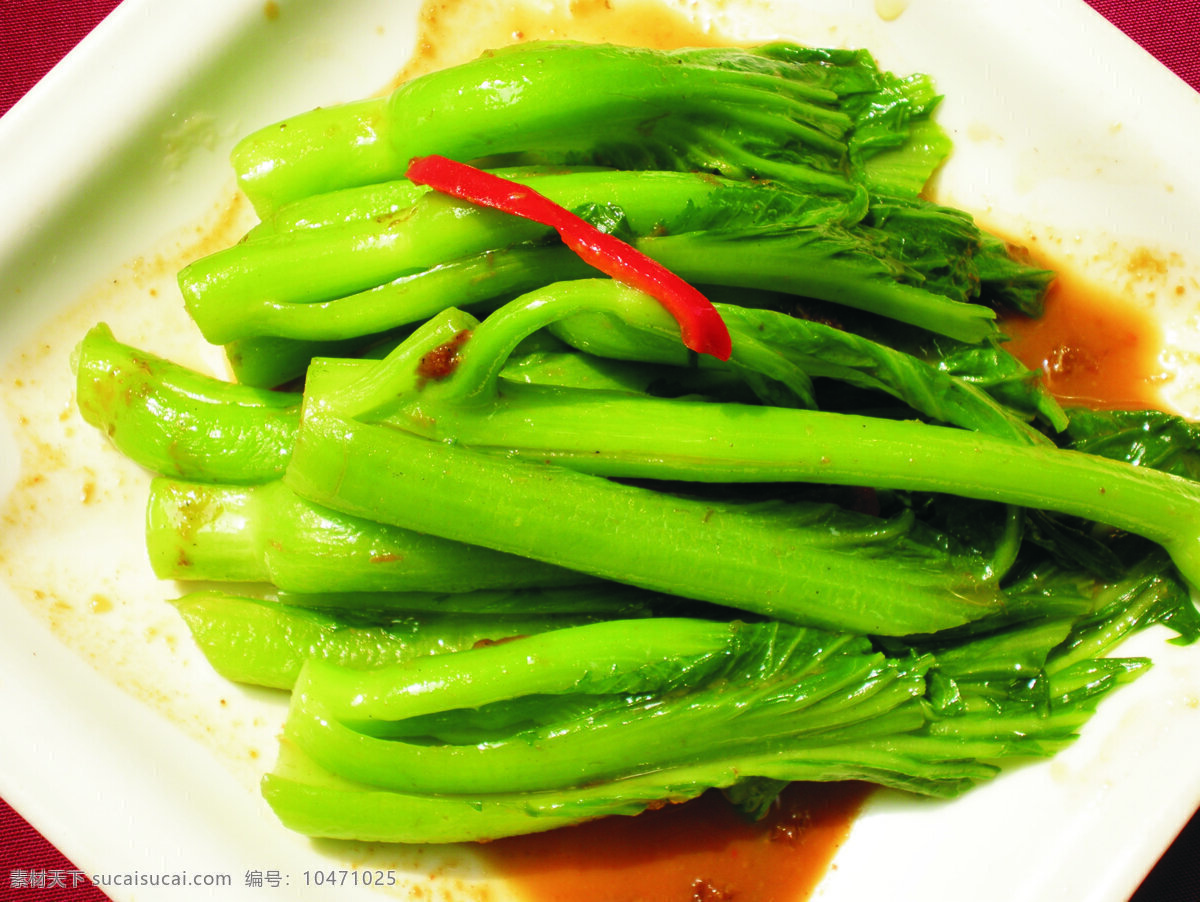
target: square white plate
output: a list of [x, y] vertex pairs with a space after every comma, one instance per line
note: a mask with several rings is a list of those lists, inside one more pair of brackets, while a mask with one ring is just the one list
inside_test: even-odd
[[[297, 111], [382, 91], [405, 66], [420, 34], [433, 42], [418, 54], [423, 65], [452, 63], [472, 47], [542, 34], [634, 41], [675, 21], [648, 3], [577, 4], [574, 21], [548, 0], [519, 15], [486, 0], [454, 0], [427, 14], [408, 1], [128, 0], [0, 122], [0, 415], [0, 720], [0, 792], [87, 873], [125, 875], [134, 884], [105, 887], [115, 900], [330, 898], [332, 888], [305, 889], [302, 873], [321, 867], [399, 867], [459, 899], [490, 887], [468, 855], [309, 842], [280, 828], [257, 794], [256, 777], [269, 767], [283, 706], [278, 696], [230, 687], [212, 674], [163, 600], [174, 592], [149, 577], [139, 534], [145, 475], [127, 464], [73, 413], [68, 351], [94, 321], [108, 319], [120, 338], [193, 365], [220, 367], [183, 318], [172, 272], [190, 256], [236, 239], [251, 217], [236, 203], [227, 152], [240, 135]], [[1190, 156], [1200, 144], [1200, 98], [1078, 0], [983, 2], [904, 0], [678, 3], [697, 17], [692, 35], [710, 29], [734, 41], [785, 38], [816, 45], [868, 47], [893, 72], [931, 72], [946, 98], [939, 115], [958, 147], [938, 181], [938, 196], [1153, 312], [1165, 326], [1168, 399], [1195, 414], [1200, 271], [1200, 179]], [[880, 794], [858, 821], [816, 897], [823, 900], [1124, 900], [1200, 802], [1200, 649], [1168, 646], [1158, 631], [1140, 636], [1122, 652], [1152, 655], [1152, 672], [1103, 706], [1078, 743], [1054, 760], [1014, 771], [952, 803], [927, 803]], [[157, 874], [202, 884], [209, 875], [229, 875], [230, 886], [146, 886]], [[287, 877], [287, 887], [246, 886], [246, 872]], [[377, 897], [380, 891], [343, 885], [336, 898]]]

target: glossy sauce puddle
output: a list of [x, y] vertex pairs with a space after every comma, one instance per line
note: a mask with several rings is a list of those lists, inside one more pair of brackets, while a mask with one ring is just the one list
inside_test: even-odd
[[[190, 366], [224, 375], [220, 353], [204, 344], [183, 312], [173, 273], [188, 260], [236, 241], [254, 220], [245, 204], [235, 199], [216, 206], [209, 222], [156, 255], [130, 262], [105, 285], [44, 327], [33, 341], [0, 369], [0, 398], [14, 427], [22, 461], [19, 480], [0, 514], [0, 573], [21, 601], [102, 675], [154, 707], [208, 746], [255, 793], [260, 774], [270, 766], [284, 709], [283, 695], [238, 688], [213, 674], [167, 600], [179, 592], [151, 575], [139, 537], [148, 476], [109, 446], [98, 432], [83, 422], [74, 406], [69, 354], [87, 328], [107, 320], [119, 339]], [[794, 899], [820, 878], [865, 795], [859, 787], [792, 790], [778, 820], [754, 832], [715, 808], [712, 800], [659, 812], [635, 825], [618, 821], [492, 844], [483, 851], [492, 871], [508, 876], [528, 897], [538, 900], [721, 898], [765, 899]], [[670, 46], [730, 43], [716, 31], [656, 6], [618, 15], [604, 0], [581, 0], [568, 13], [548, 14], [481, 2], [428, 4], [422, 13], [418, 51], [397, 81], [467, 59], [485, 48], [524, 39], [563, 38]], [[1195, 293], [1174, 262], [1111, 248], [1111, 269], [1133, 271], [1141, 258], [1153, 263], [1121, 285], [1109, 318], [1073, 338], [1058, 330], [1043, 349], [1026, 336], [1023, 353], [1034, 366], [1066, 346], [1070, 361], [1095, 360], [1094, 372], [1112, 373], [1122, 359], [1120, 378], [1101, 387], [1061, 383], [1054, 388], [1088, 395], [1131, 389], [1138, 403], [1154, 404], [1169, 365], [1148, 325], [1120, 304], [1159, 282], [1169, 302]], [[479, 883], [474, 854], [318, 842], [315, 849], [342, 866], [405, 869], [453, 898], [501, 898]], [[1036, 254], [1049, 265], [1069, 259], [1061, 239], [1047, 233], [1029, 237]], [[1075, 278], [1065, 279], [1053, 307], [1063, 313], [1090, 294]], [[119, 559], [88, 540], [116, 529], [130, 532]], [[1122, 341], [1103, 348], [1094, 340], [1112, 333], [1116, 321], [1141, 344], [1132, 357]], [[421, 883], [392, 890], [403, 897], [433, 898], [434, 887]], [[775, 874], [777, 897], [750, 888], [747, 880]], [[1074, 311], [1055, 330], [1078, 327], [1082, 317]], [[622, 897], [602, 888], [623, 885], [630, 891]], [[779, 870], [788, 862], [795, 866], [787, 878]]]

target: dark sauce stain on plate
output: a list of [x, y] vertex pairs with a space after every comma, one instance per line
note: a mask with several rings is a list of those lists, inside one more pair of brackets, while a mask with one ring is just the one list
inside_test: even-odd
[[807, 898], [825, 874], [871, 789], [865, 784], [853, 782], [829, 783], [795, 783], [788, 787], [763, 821], [750, 822], [713, 790], [691, 802], [667, 806], [632, 817], [612, 817], [545, 833], [502, 839], [480, 847], [493, 872], [509, 881], [530, 902], [792, 902]]
[[1041, 370], [1044, 384], [1065, 407], [1079, 406], [1097, 409], [1159, 409], [1164, 405], [1160, 396], [1163, 337], [1161, 328], [1148, 312], [1120, 299], [1113, 291], [1061, 271], [1047, 295], [1044, 315], [1036, 319], [1013, 315], [1002, 320], [1001, 328], [1012, 340], [1005, 346], [1028, 367]]

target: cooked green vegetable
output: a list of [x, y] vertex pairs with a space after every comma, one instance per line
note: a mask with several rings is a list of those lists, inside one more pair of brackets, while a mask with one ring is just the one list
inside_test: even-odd
[[510, 165], [500, 170], [621, 237], [693, 284], [761, 288], [849, 305], [973, 343], [994, 335], [992, 307], [1037, 310], [1051, 274], [1014, 258], [1002, 242], [980, 231], [967, 214], [926, 202], [918, 194], [949, 151], [949, 140], [929, 117], [939, 99], [924, 75], [903, 79], [880, 70], [865, 52], [816, 50], [788, 45], [661, 52], [601, 45], [542, 43], [504, 49], [460, 67], [408, 82], [389, 98], [316, 110], [264, 128], [240, 143], [233, 156], [241, 184], [266, 220], [238, 245], [187, 266], [179, 279], [189, 308], [208, 340], [225, 344], [240, 380], [269, 387], [299, 376], [309, 357], [342, 355], [453, 304], [486, 312], [510, 297], [551, 281], [587, 275], [576, 258], [544, 243], [548, 230], [498, 214], [454, 204], [403, 179], [412, 158], [432, 155]]
[[1160, 579], [1135, 577], [1108, 589], [1072, 617], [1016, 624], [958, 644], [879, 647], [864, 639], [770, 622], [749, 623], [669, 618], [608, 622], [553, 631], [499, 645], [359, 672], [312, 659], [304, 665], [293, 695], [280, 762], [264, 783], [265, 795], [287, 825], [312, 835], [403, 842], [458, 842], [545, 830], [604, 815], [634, 813], [660, 801], [688, 799], [711, 787], [734, 787], [760, 780], [863, 779], [921, 793], [951, 796], [995, 774], [997, 760], [1051, 755], [1070, 740], [1106, 691], [1135, 677], [1149, 662], [1099, 656], [1114, 642], [1113, 625], [1152, 622], [1165, 596]]
[[[307, 113], [248, 136], [234, 152], [236, 174], [264, 221], [237, 245], [187, 265], [179, 279], [185, 303], [207, 339], [225, 346], [239, 384], [219, 382], [121, 344], [101, 325], [85, 338], [76, 360], [80, 409], [128, 455], [153, 471], [146, 540], [155, 572], [194, 589], [175, 603], [213, 666], [229, 678], [293, 691], [278, 763], [262, 789], [284, 824], [315, 836], [444, 843], [542, 830], [721, 790], [750, 816], [760, 816], [786, 781], [856, 779], [948, 797], [994, 775], [1006, 760], [1050, 755], [1070, 741], [1104, 696], [1150, 663], [1107, 656], [1129, 632], [1158, 624], [1195, 643], [1200, 624], [1188, 587], [1200, 585], [1200, 432], [1166, 413], [1065, 411], [1004, 347], [995, 321], [1004, 309], [1038, 315], [1051, 275], [956, 211], [921, 196], [950, 144], [930, 115], [939, 100], [928, 79], [882, 73], [867, 53], [786, 46], [665, 52], [563, 43], [517, 46], [406, 84], [389, 97]], [[727, 361], [685, 350], [677, 321], [647, 294], [600, 278], [543, 226], [449, 199], [402, 179], [412, 158], [430, 154], [503, 172], [687, 279], [713, 301], [733, 344]]]
[[[393, 380], [365, 375], [346, 389], [347, 398], [310, 386], [307, 412], [285, 480], [298, 494], [346, 512], [540, 559], [622, 581], [834, 629], [895, 634], [930, 631], [956, 625], [926, 590], [936, 584], [958, 602], [962, 622], [985, 613], [1002, 601], [986, 588], [982, 575], [951, 559], [952, 582], [931, 578], [931, 559], [923, 554], [910, 572], [912, 548], [902, 545], [887, 559], [854, 547], [855, 563], [841, 572], [845, 549], [821, 557], [818, 542], [799, 528], [812, 514], [795, 506], [770, 512], [684, 499], [595, 477], [607, 476], [712, 482], [808, 482], [938, 492], [1072, 514], [1135, 533], [1164, 546], [1191, 585], [1200, 585], [1200, 485], [1177, 476], [1065, 450], [933, 425], [840, 413], [639, 398], [509, 387], [501, 400], [495, 376], [508, 354], [530, 330], [583, 309], [615, 313], [665, 329], [665, 315], [644, 296], [604, 279], [554, 285], [504, 307], [477, 327], [432, 322], [377, 367], [380, 374], [399, 373]], [[433, 385], [413, 381], [418, 361], [437, 347], [443, 334], [468, 329], [470, 337], [458, 346], [455, 370]], [[345, 418], [386, 403], [386, 429]], [[905, 612], [903, 590], [920, 585], [923, 593], [913, 604], [932, 618], [924, 623]], [[623, 525], [589, 542], [595, 510]], [[473, 498], [493, 496], [501, 485], [512, 486], [481, 512]], [[635, 527], [634, 510], [646, 512], [647, 533]], [[709, 548], [736, 549], [734, 561]], [[896, 536], [895, 524], [879, 528]]]
[[648, 602], [618, 597], [618, 587], [607, 587], [593, 602], [585, 593], [571, 592], [557, 604], [553, 591], [547, 600], [539, 590], [490, 592], [477, 601], [469, 592], [457, 603], [423, 593], [416, 599], [406, 599], [406, 594], [379, 597], [372, 593], [341, 597], [338, 604], [293, 604], [297, 596], [284, 596], [277, 601], [241, 596], [210, 590], [191, 593], [173, 602], [215, 670], [232, 681], [290, 690], [305, 661], [313, 656], [345, 667], [368, 669], [429, 655], [464, 650], [513, 638], [620, 616], [625, 618], [649, 614]]
[[[642, 252], [695, 283], [743, 289], [763, 289], [830, 301], [976, 344], [995, 335], [992, 285], [979, 277], [975, 260], [987, 256], [985, 237], [964, 215], [910, 199], [888, 201], [889, 206], [922, 212], [920, 230], [891, 231], [908, 227], [908, 219], [892, 215], [871, 224], [867, 202], [800, 194], [769, 183], [751, 185], [687, 172], [585, 172], [534, 175], [527, 183], [553, 201], [579, 211], [604, 231], [617, 231]], [[178, 278], [188, 309], [209, 341], [227, 344], [239, 379], [269, 386], [298, 375], [314, 353], [340, 354], [332, 342], [367, 342], [416, 323], [452, 304], [487, 312], [514, 295], [546, 283], [595, 273], [562, 247], [545, 245], [550, 229], [493, 211], [454, 203], [439, 195], [420, 195], [401, 213], [367, 216], [358, 211], [354, 192], [340, 192], [348, 212], [337, 224], [257, 235], [187, 266]], [[259, 359], [275, 353], [281, 338], [298, 353], [285, 369]], [[1044, 291], [1047, 275], [1025, 267], [1027, 277]], [[961, 262], [947, 272], [946, 258]]]
[[183, 478], [235, 482], [258, 482], [281, 477], [289, 458], [298, 421], [300, 394], [273, 392], [217, 380], [116, 341], [107, 325], [99, 324], [86, 335], [75, 353], [76, 402], [85, 420], [105, 432], [119, 450], [150, 470]]
[[939, 99], [927, 77], [900, 78], [880, 70], [866, 51], [824, 50], [779, 43], [751, 49], [715, 48], [664, 52], [617, 46], [535, 42], [491, 51], [473, 62], [406, 82], [389, 97], [315, 110], [254, 132], [235, 148], [233, 162], [242, 188], [262, 214], [296, 198], [397, 178], [413, 157], [439, 153], [465, 161], [511, 154], [638, 169], [708, 170], [731, 178], [770, 178], [804, 190], [849, 194], [857, 184], [915, 195], [949, 151], [949, 140], [927, 118]]
[[1159, 411], [1113, 411], [1078, 409], [1072, 411], [1069, 424], [1063, 437], [1068, 446], [1077, 450], [1138, 465], [1167, 471], [1193, 480], [1200, 477], [1200, 425], [1186, 420], [1179, 416]]
[[146, 522], [147, 551], [156, 576], [165, 579], [268, 582], [288, 592], [372, 592], [391, 591], [460, 592], [478, 589], [572, 585], [588, 580], [579, 574], [518, 557], [334, 512], [296, 496], [281, 481], [252, 485], [229, 485], [182, 481], [160, 477], [152, 480]]

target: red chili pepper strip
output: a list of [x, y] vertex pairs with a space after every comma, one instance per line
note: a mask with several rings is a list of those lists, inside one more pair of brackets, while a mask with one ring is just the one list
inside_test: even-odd
[[411, 159], [406, 174], [411, 181], [428, 186], [434, 190], [478, 205], [492, 208], [554, 228], [565, 243], [586, 262], [613, 278], [654, 297], [678, 321], [683, 342], [689, 349], [727, 361], [731, 352], [731, 339], [726, 325], [713, 305], [703, 294], [677, 275], [613, 235], [601, 231], [563, 207], [528, 187], [442, 156], [431, 155]]

